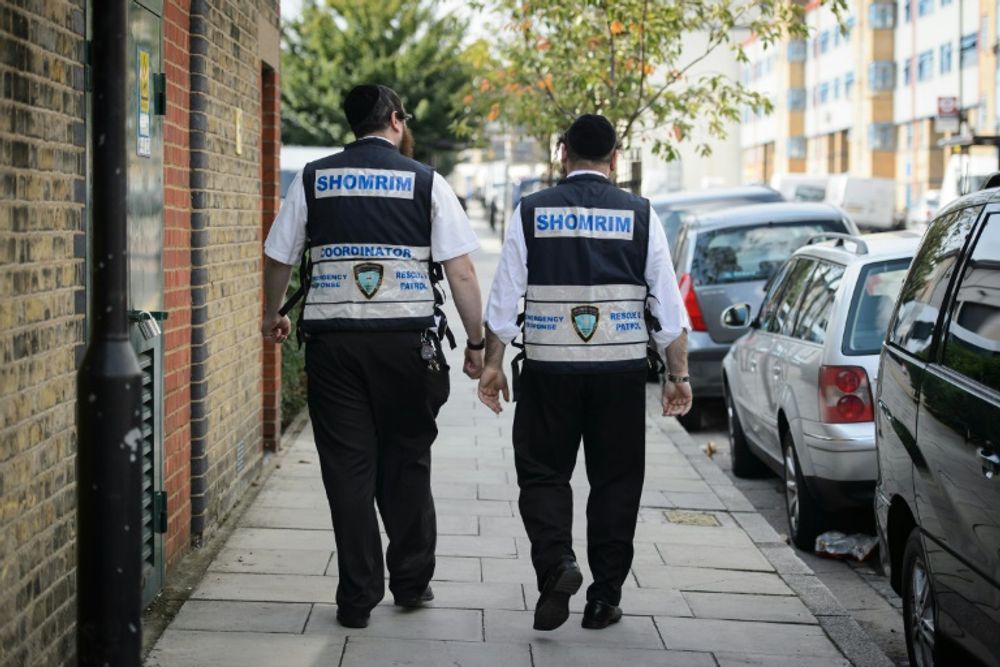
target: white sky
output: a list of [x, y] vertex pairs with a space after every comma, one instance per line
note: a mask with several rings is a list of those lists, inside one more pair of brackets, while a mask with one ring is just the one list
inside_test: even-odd
[[[473, 15], [470, 11], [466, 2], [459, 0], [439, 0], [444, 13], [453, 13], [466, 16], [471, 18], [469, 35], [470, 39], [486, 35], [490, 32], [486, 29], [487, 17], [480, 15]], [[302, 0], [281, 0], [281, 15], [284, 20], [295, 18], [301, 10]], [[363, 1], [378, 1], [376, 0], [359, 0]]]

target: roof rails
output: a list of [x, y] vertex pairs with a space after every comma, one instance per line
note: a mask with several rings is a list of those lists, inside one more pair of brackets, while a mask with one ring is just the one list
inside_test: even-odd
[[846, 241], [855, 244], [855, 254], [860, 255], [866, 255], [869, 251], [867, 244], [863, 240], [856, 236], [842, 233], [826, 232], [827, 233], [818, 234], [809, 238], [805, 245], [813, 245], [813, 244], [831, 240], [836, 241], [835, 246], [843, 247]]

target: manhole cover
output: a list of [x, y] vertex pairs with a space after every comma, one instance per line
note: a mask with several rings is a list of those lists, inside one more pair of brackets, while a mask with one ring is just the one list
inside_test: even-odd
[[703, 526], [717, 527], [721, 525], [717, 519], [713, 514], [707, 512], [703, 512], [676, 510], [667, 510], [662, 513], [669, 522], [682, 525]]

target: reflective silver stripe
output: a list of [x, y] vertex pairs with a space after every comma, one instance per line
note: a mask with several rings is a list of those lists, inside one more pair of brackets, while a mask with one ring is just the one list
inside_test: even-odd
[[538, 207], [534, 213], [534, 237], [541, 238], [574, 237], [623, 240], [633, 240], [635, 211], [573, 207]]
[[434, 301], [433, 291], [427, 261], [406, 260], [385, 262], [352, 261], [326, 262], [313, 265], [312, 278], [307, 296], [307, 304], [356, 301], [389, 302], [403, 301], [408, 302]]
[[413, 260], [430, 261], [430, 246], [410, 246], [367, 243], [346, 243], [315, 246], [310, 249], [310, 256], [313, 262], [336, 260], [378, 261]]
[[524, 342], [554, 345], [586, 344], [587, 348], [626, 343], [645, 343], [648, 338], [644, 317], [644, 305], [642, 301], [624, 301], [580, 303], [576, 302], [558, 303], [528, 301], [526, 305], [524, 327]]
[[317, 170], [315, 176], [314, 195], [316, 199], [342, 196], [363, 197], [381, 197], [412, 200], [414, 196], [416, 175], [414, 171], [400, 171], [370, 168], [348, 167]]
[[526, 297], [528, 301], [573, 302], [584, 304], [599, 301], [619, 301], [636, 300], [644, 302], [647, 296], [647, 287], [643, 285], [623, 284], [619, 285], [567, 286], [528, 285]]
[[527, 359], [535, 361], [550, 362], [572, 362], [576, 363], [622, 361], [646, 359], [646, 344], [644, 342], [626, 345], [607, 345], [594, 347], [590, 345], [578, 345], [546, 346], [526, 344], [525, 349]]
[[306, 304], [302, 317], [306, 320], [353, 319], [388, 319], [433, 317], [433, 301], [395, 303], [373, 302], [359, 302], [332, 304]]

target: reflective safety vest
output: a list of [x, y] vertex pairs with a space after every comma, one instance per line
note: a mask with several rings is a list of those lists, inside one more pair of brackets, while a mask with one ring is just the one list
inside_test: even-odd
[[525, 197], [520, 206], [527, 252], [528, 277], [523, 324], [525, 367], [548, 372], [612, 372], [646, 368], [647, 356], [646, 300], [648, 293], [645, 274], [648, 245], [649, 201], [620, 189], [601, 176], [585, 174], [561, 181], [557, 186]]
[[307, 204], [307, 267], [303, 272], [308, 285], [300, 325], [305, 334], [342, 330], [421, 330], [433, 327], [437, 295], [435, 288], [440, 270], [431, 257], [431, 199], [433, 169], [400, 154], [395, 147], [379, 138], [365, 138], [347, 146], [343, 152], [306, 165], [302, 175]]

